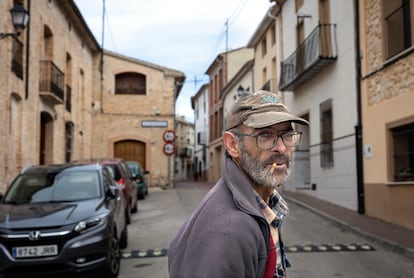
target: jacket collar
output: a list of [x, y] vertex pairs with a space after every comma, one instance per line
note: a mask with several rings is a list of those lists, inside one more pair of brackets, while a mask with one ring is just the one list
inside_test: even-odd
[[256, 198], [256, 194], [253, 189], [249, 182], [249, 178], [248, 178], [243, 170], [239, 168], [233, 160], [229, 157], [225, 156], [224, 162], [223, 173], [223, 177], [228, 187], [232, 193], [234, 202], [239, 209], [249, 214], [258, 216], [262, 217]]

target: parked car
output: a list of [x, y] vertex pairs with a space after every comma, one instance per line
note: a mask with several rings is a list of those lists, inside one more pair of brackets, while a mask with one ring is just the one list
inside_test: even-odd
[[144, 169], [139, 162], [135, 161], [128, 161], [126, 162], [132, 174], [133, 179], [135, 182], [137, 186], [138, 191], [137, 193], [138, 199], [145, 199], [145, 196], [148, 195], [148, 188], [146, 175], [150, 173], [149, 171], [145, 170]]
[[32, 166], [22, 171], [12, 182], [5, 194], [0, 194], [0, 277], [42, 277], [51, 276], [56, 277], [70, 275], [75, 278], [84, 274], [91, 278], [91, 273], [101, 273], [100, 277], [117, 277], [120, 269], [121, 254], [119, 250], [128, 246], [128, 234], [125, 211], [126, 204], [122, 191], [113, 178], [108, 168], [99, 164], [61, 164], [63, 165]]
[[131, 173], [128, 166], [124, 160], [119, 158], [102, 158], [98, 159], [89, 160], [89, 162], [96, 163], [103, 165], [108, 166], [111, 171], [111, 173], [115, 180], [122, 189], [124, 194], [127, 201], [127, 216], [128, 214], [127, 223], [130, 224], [131, 222], [131, 214], [138, 212], [138, 205], [137, 188], [134, 181]]

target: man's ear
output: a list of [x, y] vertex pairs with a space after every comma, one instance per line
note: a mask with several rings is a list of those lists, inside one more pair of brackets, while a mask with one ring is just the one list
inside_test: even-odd
[[236, 137], [237, 136], [232, 133], [227, 131], [223, 134], [223, 142], [226, 149], [229, 154], [234, 158], [239, 157], [239, 145], [238, 141]]

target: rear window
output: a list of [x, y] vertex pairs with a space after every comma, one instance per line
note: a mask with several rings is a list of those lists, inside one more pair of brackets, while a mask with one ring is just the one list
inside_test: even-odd
[[114, 164], [110, 165], [112, 164], [107, 164], [108, 168], [110, 171], [113, 177], [116, 181], [118, 181], [122, 178], [122, 174], [117, 166], [117, 165]]

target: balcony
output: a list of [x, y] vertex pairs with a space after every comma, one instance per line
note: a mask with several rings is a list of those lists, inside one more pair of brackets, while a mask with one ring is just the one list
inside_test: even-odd
[[325, 68], [330, 64], [337, 59], [336, 28], [336, 24], [320, 24], [315, 28], [294, 53], [281, 63], [281, 73], [279, 87], [280, 91], [291, 91], [297, 88], [306, 82]]
[[179, 149], [179, 153], [180, 157], [182, 157], [191, 158], [192, 156], [192, 149], [188, 147], [184, 147]]
[[54, 104], [64, 104], [64, 74], [53, 62], [49, 61], [40, 61], [40, 78], [39, 85], [40, 97], [45, 100]]

